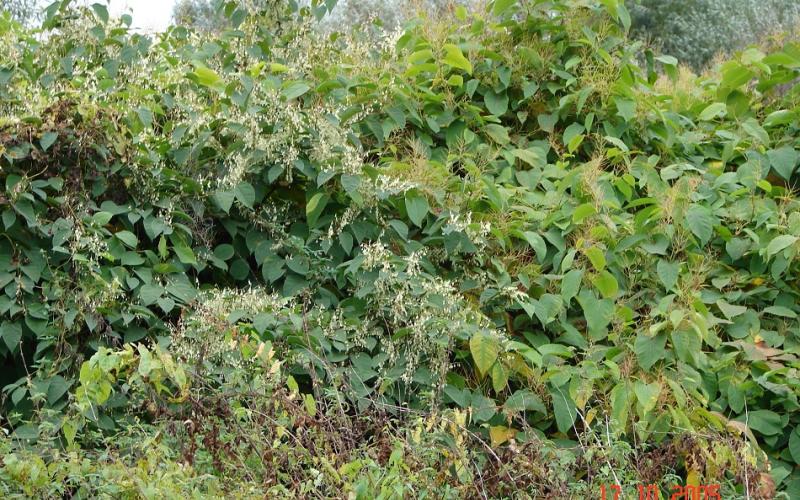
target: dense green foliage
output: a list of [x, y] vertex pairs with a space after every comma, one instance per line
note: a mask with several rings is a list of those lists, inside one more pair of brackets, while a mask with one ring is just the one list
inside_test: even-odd
[[299, 10], [276, 0], [261, 12], [227, 3], [230, 30], [211, 35], [176, 27], [155, 38], [132, 33], [99, 4], [82, 11], [57, 3], [48, 9], [41, 33], [0, 18], [0, 46], [9, 57], [0, 69], [0, 354], [3, 358], [3, 426], [14, 434], [1, 443], [3, 494], [61, 496], [66, 492], [107, 496], [316, 494], [468, 496], [587, 495], [601, 484], [682, 481], [722, 482], [728, 496], [800, 490], [800, 407], [798, 401], [800, 212], [795, 194], [798, 114], [796, 94], [788, 87], [800, 67], [800, 46], [789, 44], [769, 56], [751, 48], [722, 65], [720, 74], [700, 80], [678, 71], [676, 59], [645, 52], [625, 37], [632, 21], [622, 1], [494, 1], [481, 12], [413, 23], [373, 44], [351, 35], [321, 36], [311, 25], [328, 10], [324, 3]]
[[715, 56], [743, 48], [766, 35], [789, 31], [794, 33], [800, 20], [800, 3], [796, 0], [629, 0], [635, 35], [650, 40], [659, 46], [661, 50], [698, 69], [709, 63]]

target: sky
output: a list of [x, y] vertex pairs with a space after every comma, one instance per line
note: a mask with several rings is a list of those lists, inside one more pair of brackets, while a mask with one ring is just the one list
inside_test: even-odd
[[125, 13], [131, 13], [133, 20], [133, 27], [145, 31], [160, 31], [165, 29], [169, 25], [175, 0], [110, 0], [108, 7], [110, 15], [117, 17]]

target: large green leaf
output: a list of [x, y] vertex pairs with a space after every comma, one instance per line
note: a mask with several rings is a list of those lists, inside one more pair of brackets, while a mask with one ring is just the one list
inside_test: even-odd
[[317, 222], [317, 221], [325, 208], [330, 198], [328, 194], [323, 192], [318, 192], [313, 195], [306, 204], [306, 216], [309, 227], [315, 227]]
[[504, 409], [507, 411], [517, 412], [530, 411], [536, 411], [540, 413], [546, 413], [546, 409], [540, 397], [535, 393], [526, 389], [521, 389], [516, 391], [508, 398], [504, 404]]
[[494, 115], [500, 116], [506, 113], [508, 108], [509, 100], [505, 92], [500, 93], [496, 93], [492, 91], [488, 91], [484, 96], [484, 99], [487, 109]]
[[630, 405], [629, 398], [628, 384], [623, 381], [614, 386], [614, 387], [611, 391], [612, 418], [617, 422], [615, 428], [624, 428], [627, 422]]
[[797, 426], [790, 432], [788, 446], [789, 451], [792, 458], [796, 464], [800, 464], [800, 426]]
[[667, 354], [665, 347], [667, 338], [663, 332], [653, 336], [641, 332], [637, 334], [634, 345], [634, 349], [639, 365], [645, 370], [649, 370], [658, 362], [666, 358]]
[[777, 254], [792, 245], [796, 244], [799, 238], [797, 236], [789, 235], [780, 235], [772, 240], [767, 247], [767, 255], [771, 257]]
[[219, 208], [223, 210], [224, 212], [229, 213], [235, 198], [235, 191], [217, 191], [213, 196], [213, 198]]
[[738, 416], [735, 420], [745, 423], [748, 427], [766, 436], [771, 436], [779, 433], [783, 430], [784, 424], [782, 417], [774, 411], [762, 409], [748, 411], [746, 414]]
[[173, 238], [172, 241], [173, 245], [173, 249], [178, 258], [182, 263], [187, 264], [197, 264], [197, 260], [193, 251], [191, 247], [187, 244], [183, 238]]
[[291, 100], [300, 97], [308, 92], [311, 88], [306, 82], [302, 81], [294, 81], [292, 82], [288, 82], [283, 86], [282, 94], [287, 100]]
[[248, 208], [253, 208], [255, 201], [255, 190], [253, 186], [248, 182], [242, 182], [237, 185], [234, 191], [235, 196], [238, 201], [243, 205]]
[[685, 222], [690, 231], [699, 239], [702, 244], [706, 244], [711, 238], [713, 234], [713, 229], [715, 222], [715, 218], [709, 208], [698, 204], [692, 204], [687, 211]]
[[517, 148], [512, 151], [513, 155], [522, 161], [533, 167], [538, 167], [543, 168], [547, 162], [546, 153], [540, 148], [521, 149]]
[[50, 131], [43, 134], [40, 140], [40, 145], [43, 151], [47, 151], [55, 142], [59, 133]]
[[584, 290], [578, 296], [578, 300], [583, 310], [590, 336], [593, 340], [598, 340], [605, 337], [607, 333], [607, 327], [613, 318], [614, 312], [614, 303], [609, 299], [598, 300], [591, 292]]
[[568, 385], [558, 388], [552, 388], [550, 392], [556, 424], [559, 432], [566, 433], [572, 431], [574, 423], [577, 418], [577, 409], [574, 402], [570, 396], [568, 390]]
[[496, 16], [501, 15], [510, 9], [516, 2], [516, 0], [494, 0], [492, 8], [492, 13]]
[[727, 108], [725, 103], [713, 103], [708, 106], [699, 114], [698, 118], [703, 121], [709, 121], [719, 117], [725, 116], [727, 113]]
[[594, 284], [601, 293], [604, 298], [609, 299], [614, 298], [617, 294], [619, 290], [619, 286], [615, 277], [609, 272], [604, 270], [597, 275], [594, 280]]
[[581, 282], [583, 275], [583, 271], [575, 269], [565, 274], [562, 280], [561, 287], [561, 295], [564, 302], [567, 303], [579, 293]]
[[22, 327], [20, 323], [14, 322], [3, 322], [0, 326], [0, 335], [10, 352], [14, 352], [17, 350], [19, 342], [22, 337]]
[[767, 155], [770, 161], [771, 166], [779, 175], [785, 179], [790, 179], [800, 159], [800, 154], [794, 148], [786, 146], [781, 148], [767, 151]]
[[129, 231], [123, 230], [115, 233], [115, 237], [121, 241], [127, 246], [131, 248], [136, 248], [138, 241], [137, 237]]
[[657, 265], [657, 273], [660, 281], [668, 291], [673, 290], [678, 281], [680, 268], [680, 264], [676, 262], [669, 262], [660, 258]]
[[540, 263], [544, 262], [547, 255], [547, 246], [545, 240], [537, 233], [531, 231], [527, 231], [523, 233], [525, 239], [532, 248], [533, 248]]
[[604, 251], [600, 247], [592, 246], [584, 252], [591, 262], [593, 266], [596, 270], [602, 272], [605, 268], [606, 264], [606, 260]]
[[702, 340], [696, 330], [685, 326], [673, 330], [671, 334], [672, 342], [675, 352], [676, 357], [682, 361], [695, 366], [697, 357], [702, 350]]
[[421, 227], [425, 218], [429, 211], [429, 205], [427, 199], [423, 196], [413, 191], [408, 191], [405, 196], [405, 204], [408, 215], [412, 222], [419, 227]]
[[484, 127], [485, 132], [487, 133], [492, 140], [499, 144], [504, 145], [510, 143], [510, 138], [507, 129], [501, 125], [495, 124], [489, 124]]

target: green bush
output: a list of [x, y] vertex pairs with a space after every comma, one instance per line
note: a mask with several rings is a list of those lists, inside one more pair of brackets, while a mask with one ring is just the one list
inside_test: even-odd
[[[165, 350], [129, 347], [120, 351], [100, 350], [82, 369], [74, 404], [62, 423], [66, 449], [59, 446], [59, 429], [42, 421], [37, 444], [25, 446], [20, 441], [0, 437], [0, 452], [5, 457], [0, 472], [0, 492], [6, 497], [62, 498], [66, 496], [113, 498], [145, 498], [182, 497], [205, 498], [305, 497], [311, 495], [327, 498], [453, 498], [522, 495], [541, 497], [591, 496], [608, 484], [658, 484], [665, 492], [682, 480], [673, 469], [678, 460], [703, 465], [705, 473], [713, 476], [726, 469], [738, 475], [740, 466], [758, 460], [751, 447], [734, 437], [717, 434], [681, 438], [657, 447], [638, 447], [588, 430], [577, 435], [579, 443], [555, 443], [533, 435], [500, 447], [510, 436], [505, 428], [492, 427], [488, 441], [469, 429], [469, 412], [460, 409], [410, 413], [398, 428], [398, 419], [387, 420], [385, 412], [372, 410], [353, 413], [347, 402], [330, 391], [322, 395], [303, 394], [271, 343], [261, 341], [259, 335], [216, 331], [226, 339], [217, 350], [214, 363], [200, 362], [190, 356], [189, 364], [176, 363]], [[122, 431], [105, 436], [89, 426], [99, 412], [138, 418]], [[195, 341], [211, 332], [208, 325], [193, 323], [179, 338], [199, 327]], [[721, 490], [726, 496], [736, 493], [733, 481], [726, 481]], [[128, 399], [123, 406], [113, 400], [124, 394]]]
[[[722, 65], [719, 76], [690, 81], [670, 57], [654, 57], [626, 39], [631, 17], [621, 2], [496, 2], [473, 14], [457, 8], [448, 18], [414, 22], [372, 44], [357, 35], [323, 36], [309, 26], [327, 12], [324, 4], [251, 10], [231, 1], [226, 7], [231, 29], [211, 35], [176, 27], [154, 38], [134, 33], [97, 3], [89, 10], [53, 4], [39, 32], [0, 19], [0, 46], [10, 57], [0, 70], [0, 355], [4, 358], [3, 426], [11, 431], [3, 470], [14, 494], [39, 494], [84, 460], [113, 479], [138, 456], [137, 448], [116, 449], [110, 435], [169, 436], [163, 472], [176, 495], [274, 491], [301, 496], [315, 487], [336, 496], [346, 484], [364, 498], [396, 487], [442, 495], [585, 494], [604, 482], [696, 482], [721, 482], [731, 495], [765, 495], [773, 485], [794, 495], [800, 485], [800, 414], [797, 402], [798, 290], [797, 107], [773, 92], [796, 79], [800, 47], [791, 43], [769, 55], [749, 49]], [[105, 494], [106, 482], [74, 474], [77, 489]], [[445, 433], [422, 447], [409, 446], [436, 426]], [[158, 482], [146, 466], [129, 477]], [[55, 471], [45, 477], [32, 453]], [[125, 481], [125, 494], [148, 496]], [[47, 456], [65, 447], [75, 456]], [[268, 352], [271, 365], [253, 367]]]

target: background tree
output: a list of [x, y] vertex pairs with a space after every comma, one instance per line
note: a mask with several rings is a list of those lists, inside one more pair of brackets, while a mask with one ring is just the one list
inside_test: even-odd
[[457, 5], [463, 5], [478, 4], [471, 0], [340, 0], [329, 16], [322, 24], [328, 26], [340, 26], [357, 27], [376, 22], [389, 32], [411, 18], [417, 17], [421, 12], [432, 18], [435, 18], [450, 11]]
[[629, 3], [634, 29], [634, 36], [654, 41], [663, 52], [677, 57], [680, 61], [699, 69], [710, 61], [717, 54], [736, 50], [756, 41], [767, 33], [782, 31], [793, 31], [800, 16], [800, 0], [638, 0]]
[[5, 11], [10, 13], [12, 18], [21, 23], [29, 25], [39, 19], [41, 7], [39, 0], [0, 0], [0, 11]]
[[[457, 5], [479, 5], [477, 0], [339, 0], [319, 25], [321, 29], [333, 30], [348, 27], [378, 26], [387, 31], [393, 30], [407, 20], [423, 12], [432, 17], [436, 17], [449, 11]], [[218, 0], [179, 0], [173, 9], [173, 20], [175, 24], [203, 30], [222, 30], [229, 25], [224, 13], [224, 3]], [[270, 3], [265, 0], [252, 0], [251, 7], [259, 8], [263, 4]], [[309, 4], [306, 0], [299, 4]]]
[[252, 14], [258, 12], [267, 13], [276, 20], [282, 16], [277, 15], [278, 9], [284, 9], [288, 3], [282, 0], [251, 0], [234, 2], [221, 0], [178, 0], [173, 9], [173, 24], [208, 31], [219, 31], [230, 28], [232, 16], [238, 17], [232, 13], [237, 10], [242, 13], [246, 12]]
[[211, 0], [179, 0], [175, 5], [173, 9], [173, 20], [176, 25], [186, 26], [190, 26], [198, 29], [211, 30], [219, 29], [226, 25], [224, 16], [220, 14], [218, 9]]

